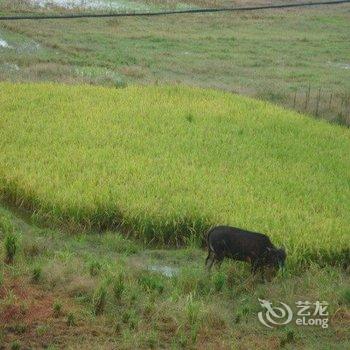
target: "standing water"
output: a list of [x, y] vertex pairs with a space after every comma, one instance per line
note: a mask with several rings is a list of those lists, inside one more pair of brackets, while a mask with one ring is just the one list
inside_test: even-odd
[[142, 5], [138, 3], [133, 3], [132, 1], [124, 0], [31, 0], [31, 3], [40, 7], [55, 6], [62, 7], [68, 9], [78, 8], [97, 9], [110, 9], [114, 10], [121, 9], [146, 9], [147, 7], [146, 5]]
[[10, 48], [11, 46], [4, 40], [0, 38], [0, 48]]
[[150, 271], [158, 272], [167, 277], [171, 277], [175, 276], [178, 272], [178, 268], [173, 267], [164, 265], [151, 265], [146, 268]]

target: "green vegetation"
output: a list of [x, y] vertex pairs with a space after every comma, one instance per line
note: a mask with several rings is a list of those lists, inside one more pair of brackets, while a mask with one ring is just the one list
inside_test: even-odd
[[62, 306], [61, 302], [57, 301], [55, 301], [53, 305], [53, 314], [55, 318], [59, 317], [62, 313]]
[[[7, 41], [12, 48], [0, 48], [0, 79], [15, 81], [57, 81], [69, 83], [85, 83], [119, 86], [132, 83], [151, 84], [159, 82], [169, 84], [181, 82], [187, 85], [215, 88], [261, 98], [345, 124], [350, 124], [350, 90], [349, 47], [348, 43], [350, 15], [349, 4], [336, 6], [278, 11], [260, 11], [248, 13], [227, 13], [200, 15], [184, 15], [153, 18], [93, 19], [89, 20], [0, 22], [0, 38]], [[0, 5], [2, 13], [41, 13], [49, 10], [31, 8], [26, 1], [16, 2], [9, 0]], [[182, 2], [190, 6], [232, 6], [232, 1], [195, 0]], [[151, 7], [153, 3], [169, 8], [178, 1], [149, 1]], [[235, 1], [235, 5], [247, 5], [247, 1]], [[50, 11], [62, 12], [67, 10], [54, 8]], [[311, 94], [307, 92], [311, 85]]]
[[[44, 348], [57, 349], [349, 349], [348, 325], [350, 317], [349, 241], [350, 213], [350, 129], [306, 117], [311, 114], [339, 124], [350, 125], [349, 4], [305, 9], [143, 18], [0, 22], [0, 203], [0, 349]], [[227, 261], [209, 275], [204, 268], [205, 251], [199, 247], [208, 226], [223, 223], [267, 233], [277, 245], [284, 245], [288, 253], [286, 274], [266, 272], [267, 281], [250, 273], [249, 264]], [[294, 319], [289, 324], [269, 329], [258, 322], [259, 299], [286, 303], [293, 309]], [[328, 301], [329, 327], [298, 326], [295, 322], [298, 301]], [[130, 9], [148, 9], [223, 6], [232, 6], [232, 0], [186, 0], [180, 1], [142, 0], [120, 0]], [[85, 7], [69, 9], [57, 6], [35, 7], [30, 0], [0, 0], [0, 15], [25, 13], [29, 14], [91, 11]], [[279, 104], [305, 114], [299, 114], [263, 101]], [[240, 96], [233, 93], [257, 97], [263, 102]]]
[[[128, 249], [115, 251], [111, 241], [119, 242], [121, 235], [117, 232], [100, 235], [88, 235], [84, 234], [68, 235], [56, 230], [41, 229], [0, 208], [0, 222], [10, 222], [19, 238], [18, 251], [13, 265], [0, 265], [0, 271], [4, 278], [0, 286], [0, 347], [16, 344], [17, 348], [55, 348], [148, 349], [152, 348], [195, 349], [283, 349], [348, 349], [350, 345], [347, 332], [349, 312], [349, 273], [337, 267], [320, 267], [312, 264], [297, 275], [288, 270], [285, 276], [278, 275], [263, 284], [259, 276], [251, 276], [248, 264], [226, 261], [218, 272], [215, 268], [209, 276], [204, 269], [205, 251], [192, 247], [175, 250], [152, 250], [139, 245], [133, 254]], [[317, 301], [322, 300], [329, 302], [330, 327], [326, 329], [315, 326], [298, 326], [293, 322], [285, 326], [269, 329], [259, 323], [257, 313], [262, 310], [257, 298], [265, 298], [275, 303], [283, 301], [296, 310], [295, 302], [301, 300]], [[155, 266], [172, 267], [174, 271], [172, 278], [150, 269]], [[91, 261], [99, 261], [101, 265], [100, 274], [90, 275]], [[0, 234], [0, 260], [5, 256], [4, 235]], [[37, 255], [31, 256], [26, 254], [27, 246], [38, 246]], [[33, 271], [37, 271], [37, 266], [42, 266], [39, 279], [33, 280]], [[45, 242], [45, 250], [39, 243]], [[136, 245], [132, 240], [129, 245]]]
[[[290, 262], [318, 261], [323, 262], [345, 262], [349, 255], [348, 229], [350, 222], [350, 190], [349, 165], [350, 133], [348, 129], [319, 122], [269, 104], [225, 93], [184, 87], [130, 87], [123, 89], [113, 89], [78, 86], [15, 84], [1, 84], [0, 103], [2, 113], [0, 134], [1, 154], [0, 192], [3, 199], [12, 204], [30, 209], [41, 222], [53, 223], [72, 230], [85, 229], [111, 229], [119, 227], [132, 232], [145, 241], [167, 243], [184, 243], [193, 237], [202, 237], [209, 225], [225, 223], [270, 234], [275, 242], [286, 246]], [[97, 273], [97, 266], [90, 266], [91, 274]]]
[[11, 233], [10, 233], [6, 236], [5, 241], [5, 253], [6, 251], [5, 259], [5, 263], [10, 264], [12, 264], [16, 253], [17, 247], [17, 238], [15, 234]]

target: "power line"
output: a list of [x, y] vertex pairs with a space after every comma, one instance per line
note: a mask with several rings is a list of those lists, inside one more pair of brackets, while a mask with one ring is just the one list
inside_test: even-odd
[[212, 8], [178, 10], [174, 10], [154, 12], [140, 12], [118, 13], [84, 13], [68, 14], [46, 15], [38, 15], [30, 16], [26, 15], [8, 16], [0, 16], [0, 21], [21, 20], [34, 20], [57, 19], [66, 19], [89, 18], [125, 17], [134, 17], [157, 16], [169, 15], [186, 14], [211, 13], [222, 12], [234, 12], [249, 11], [273, 9], [280, 9], [301, 7], [305, 7], [325, 5], [332, 5], [350, 3], [350, 0], [337, 0], [335, 1], [314, 2], [304, 3], [298, 3], [262, 6], [246, 7], [238, 7], [230, 8], [232, 7]]

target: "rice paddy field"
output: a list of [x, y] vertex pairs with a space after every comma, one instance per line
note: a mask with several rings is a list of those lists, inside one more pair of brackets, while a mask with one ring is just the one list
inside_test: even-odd
[[349, 129], [314, 120], [270, 104], [231, 94], [182, 86], [128, 87], [124, 89], [113, 89], [84, 86], [64, 86], [53, 84], [14, 84], [2, 83], [0, 87], [0, 103], [2, 112], [0, 136], [2, 152], [1, 156], [0, 190], [3, 199], [13, 205], [29, 209], [37, 219], [75, 231], [80, 229], [99, 230], [119, 228], [143, 240], [178, 245], [190, 239], [202, 238], [210, 226], [222, 223], [268, 233], [277, 244], [285, 245], [289, 252], [291, 261], [344, 261], [349, 258], [350, 156], [350, 136]]
[[[350, 322], [350, 79], [349, 58], [350, 4], [300, 9], [145, 18], [91, 19], [10, 22], [0, 21], [0, 349], [179, 349], [282, 350], [286, 349], [348, 350]], [[217, 224], [227, 224], [267, 234], [275, 245], [287, 249], [286, 272], [266, 270], [264, 274], [252, 274], [248, 263], [226, 259], [220, 267], [214, 266], [210, 273], [203, 267], [207, 253], [204, 241], [206, 230]], [[194, 0], [172, 1], [144, 0], [0, 0], [0, 15], [35, 15], [85, 12], [138, 11], [266, 4], [263, 0]], [[287, 304], [293, 313], [291, 321], [263, 325], [260, 316], [269, 315], [261, 300], [271, 304], [279, 314]], [[298, 324], [300, 304], [310, 305], [307, 322], [319, 316], [326, 327], [310, 323]], [[320, 315], [319, 303], [324, 303], [326, 314]]]
[[[39, 227], [10, 210], [0, 207], [0, 346], [5, 349], [216, 349], [320, 349], [324, 350], [335, 349], [344, 350], [349, 348], [348, 330], [350, 319], [349, 310], [350, 300], [348, 272], [341, 267], [321, 266], [311, 263], [308, 268], [294, 272], [288, 267], [284, 276], [278, 275], [263, 284], [259, 276], [250, 276], [249, 265], [225, 261], [220, 270], [214, 269], [210, 275], [203, 269], [205, 253], [192, 242], [182, 249], [155, 249], [132, 239], [128, 239], [119, 232], [105, 232], [101, 235], [80, 233], [69, 235], [60, 230]], [[329, 325], [326, 329], [319, 326], [297, 326], [295, 322], [282, 326], [269, 329], [258, 321], [257, 313], [262, 310], [258, 298], [265, 298], [277, 305], [280, 300], [286, 303], [296, 312], [295, 303], [300, 300], [324, 300], [328, 302]]]
[[[52, 81], [73, 84], [91, 84], [118, 87], [133, 84], [145, 85], [161, 83], [170, 85], [179, 83], [197, 87], [212, 88], [261, 99], [339, 124], [350, 125], [350, 62], [349, 58], [350, 12], [348, 3], [342, 5], [269, 11], [255, 11], [247, 13], [232, 13], [185, 15], [159, 17], [61, 20], [49, 21], [0, 21], [0, 80], [17, 82]], [[18, 1], [0, 0], [0, 15], [18, 14], [35, 15], [85, 12], [134, 11], [155, 11], [167, 9], [201, 8], [206, 7], [267, 5], [265, 0], [190, 0], [176, 1], [142, 0], [24, 0]]]

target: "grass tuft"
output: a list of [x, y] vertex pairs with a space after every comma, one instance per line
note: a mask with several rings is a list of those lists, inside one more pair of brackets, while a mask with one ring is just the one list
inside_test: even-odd
[[93, 310], [95, 314], [95, 315], [99, 315], [103, 313], [105, 310], [107, 299], [107, 289], [105, 285], [101, 285], [95, 292], [93, 296]]
[[58, 300], [56, 300], [53, 305], [53, 314], [55, 318], [59, 318], [57, 317], [61, 316], [62, 312], [62, 303]]
[[89, 262], [89, 270], [90, 274], [92, 277], [97, 276], [100, 272], [102, 268], [102, 264], [99, 261], [93, 260]]
[[38, 283], [41, 280], [42, 276], [42, 267], [37, 265], [37, 266], [34, 267], [32, 273], [32, 280], [34, 283]]
[[119, 274], [113, 281], [112, 290], [113, 288], [113, 294], [116, 301], [120, 301], [125, 290], [125, 287], [124, 278], [123, 274]]
[[5, 236], [5, 262], [7, 264], [12, 264], [14, 260], [15, 256], [18, 246], [18, 239], [15, 233], [11, 233]]
[[67, 316], [67, 325], [70, 326], [76, 326], [76, 321], [75, 317], [73, 313], [69, 313]]

